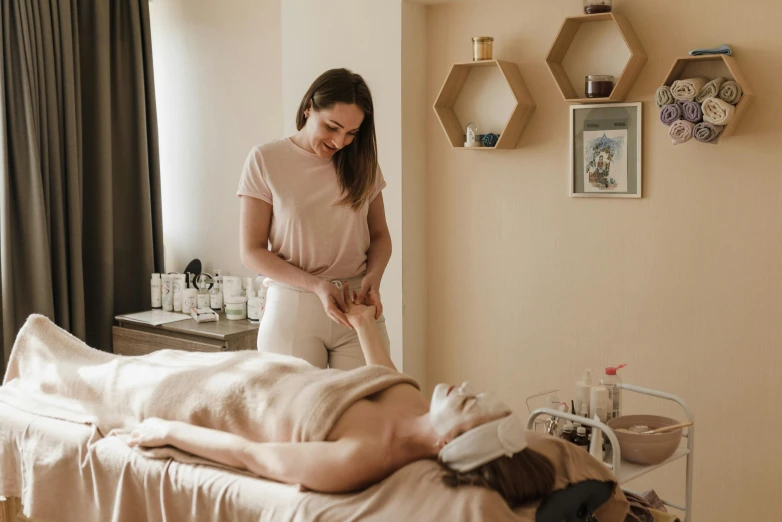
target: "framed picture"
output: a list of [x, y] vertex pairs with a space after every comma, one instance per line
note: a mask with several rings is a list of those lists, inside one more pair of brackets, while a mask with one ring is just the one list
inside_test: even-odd
[[571, 197], [593, 197], [640, 198], [642, 194], [641, 159], [642, 127], [642, 102], [626, 103], [578, 105], [570, 105], [570, 167], [569, 180]]

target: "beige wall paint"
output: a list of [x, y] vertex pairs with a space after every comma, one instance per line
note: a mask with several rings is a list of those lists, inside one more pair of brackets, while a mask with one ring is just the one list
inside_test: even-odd
[[164, 241], [166, 248], [166, 270], [182, 271], [190, 260], [199, 257], [207, 269], [221, 268], [230, 274], [251, 275], [241, 264], [238, 239], [239, 223], [239, 204], [235, 194], [244, 161], [252, 146], [278, 137], [282, 134], [280, 1], [233, 0], [229, 3], [209, 0], [160, 0], [150, 3], [150, 7], [161, 157]]
[[427, 98], [426, 7], [405, 1], [402, 5], [402, 68], [401, 72], [402, 100], [402, 211], [402, 274], [404, 331], [403, 340], [403, 370], [418, 380], [422, 386], [426, 386], [426, 307], [427, 291], [426, 268], [426, 211], [427, 189], [426, 177], [427, 119], [429, 108]]
[[[695, 520], [779, 520], [778, 510], [770, 505], [782, 487], [777, 467], [782, 460], [781, 419], [775, 416], [782, 391], [782, 104], [777, 89], [782, 59], [781, 3], [756, 1], [736, 10], [707, 1], [618, 2], [617, 9], [629, 18], [650, 58], [627, 100], [644, 102], [643, 200], [572, 199], [568, 197], [568, 110], [543, 61], [564, 17], [578, 14], [581, 2], [513, 1], [464, 2], [427, 8], [428, 62], [427, 228], [428, 332], [427, 383], [458, 382], [467, 378], [479, 388], [495, 390], [521, 412], [526, 395], [558, 386], [568, 398], [583, 369], [628, 362], [624, 381], [677, 393], [693, 406], [698, 424], [695, 481]], [[538, 106], [517, 150], [478, 153], [452, 150], [430, 107], [452, 63], [470, 59], [470, 37], [483, 34], [494, 36], [495, 57], [517, 63]], [[673, 147], [658, 119], [652, 96], [676, 57], [695, 47], [717, 45], [727, 41], [758, 96], [735, 135], [714, 147], [696, 143]], [[673, 501], [683, 502], [683, 462], [631, 484], [638, 490], [650, 486]], [[672, 414], [675, 409], [629, 398], [626, 410]]]
[[330, 68], [346, 67], [362, 75], [371, 89], [376, 113], [376, 127], [380, 163], [388, 186], [383, 192], [387, 220], [392, 239], [394, 251], [380, 286], [392, 349], [392, 358], [397, 366], [402, 367], [403, 316], [402, 307], [402, 128], [401, 106], [402, 100], [400, 79], [401, 65], [401, 2], [397, 0], [335, 0], [327, 3], [317, 0], [287, 0], [282, 3], [282, 95], [285, 135], [295, 133], [295, 115], [302, 96], [315, 78]]

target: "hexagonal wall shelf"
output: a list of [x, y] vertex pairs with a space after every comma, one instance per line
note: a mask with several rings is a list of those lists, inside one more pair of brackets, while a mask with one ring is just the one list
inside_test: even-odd
[[[441, 125], [454, 149], [482, 150], [511, 149], [515, 148], [536, 106], [529, 92], [518, 68], [515, 63], [499, 60], [458, 63], [453, 65], [434, 103], [434, 109]], [[472, 70], [478, 67], [497, 67], [515, 99], [515, 105], [502, 131], [495, 147], [464, 147], [464, 140], [466, 121], [463, 126], [459, 121], [454, 108], [465, 84]]]
[[[585, 15], [566, 18], [547, 56], [546, 61], [550, 71], [559, 88], [565, 101], [573, 103], [603, 103], [624, 101], [647, 60], [647, 56], [629, 22], [625, 17], [615, 12], [592, 15]], [[582, 25], [596, 22], [612, 22], [616, 27], [629, 52], [629, 57], [620, 75], [616, 80], [610, 96], [605, 98], [580, 98], [562, 64]], [[600, 71], [595, 71], [589, 74], [606, 74]]]
[[[687, 78], [698, 76], [705, 76], [711, 79], [721, 76], [731, 76], [741, 87], [743, 94], [736, 107], [735, 113], [723, 130], [721, 137], [728, 137], [733, 135], [737, 126], [754, 99], [755, 95], [738, 65], [735, 57], [723, 55], [704, 55], [700, 56], [685, 56], [676, 59], [662, 85], [671, 86], [674, 81], [685, 78], [684, 74], [686, 69], [690, 68]], [[729, 74], [713, 73], [715, 62], [717, 66], [721, 61], [725, 66]]]

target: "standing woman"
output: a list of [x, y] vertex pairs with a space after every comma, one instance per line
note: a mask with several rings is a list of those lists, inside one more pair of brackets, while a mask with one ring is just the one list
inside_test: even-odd
[[296, 118], [297, 133], [293, 136], [254, 147], [246, 160], [238, 191], [241, 206], [240, 245], [243, 265], [267, 277], [268, 292], [265, 311], [258, 333], [258, 350], [301, 357], [320, 368], [352, 369], [365, 364], [358, 337], [345, 316], [348, 309], [341, 290], [343, 283], [358, 291], [360, 300], [377, 307], [376, 318], [387, 352], [389, 344], [379, 291], [381, 280], [391, 254], [391, 241], [387, 226], [381, 190], [387, 185], [378, 166], [373, 104], [370, 91], [362, 77], [345, 69], [332, 69], [317, 78], [302, 99]]

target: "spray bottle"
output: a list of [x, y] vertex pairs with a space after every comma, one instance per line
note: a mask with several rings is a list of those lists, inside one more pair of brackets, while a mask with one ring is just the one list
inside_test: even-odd
[[621, 416], [622, 398], [621, 393], [622, 389], [617, 386], [622, 383], [617, 373], [618, 370], [625, 367], [627, 364], [623, 364], [616, 367], [607, 367], [605, 370], [605, 375], [600, 381], [600, 385], [608, 389], [608, 407], [607, 416], [608, 420]]

